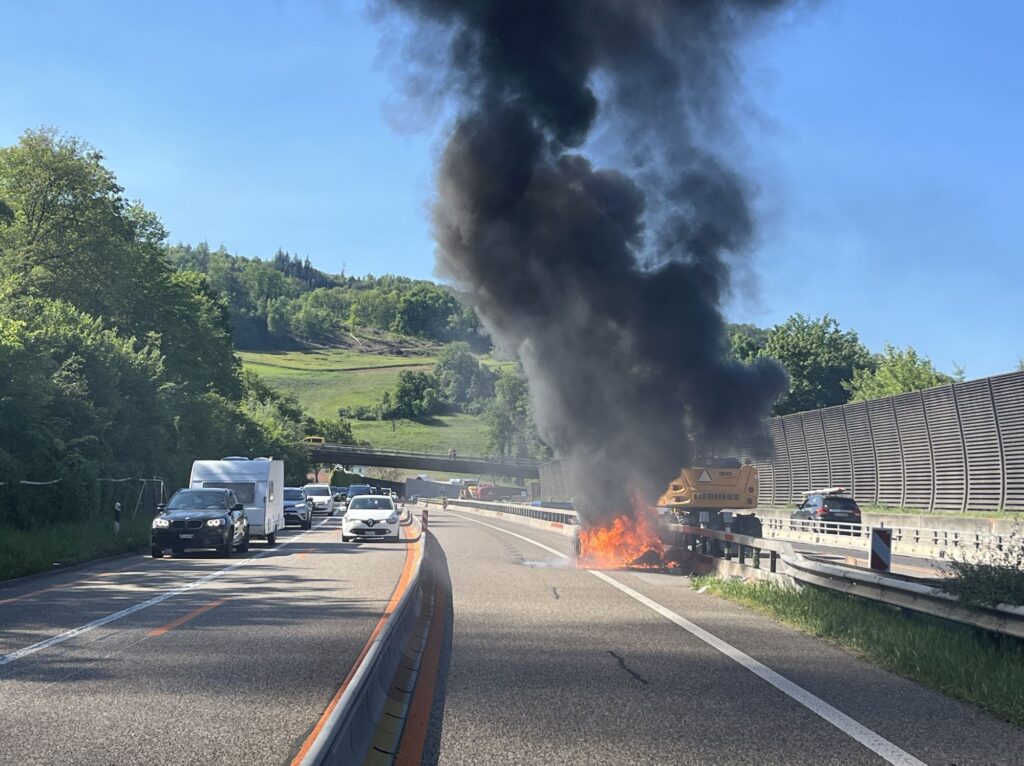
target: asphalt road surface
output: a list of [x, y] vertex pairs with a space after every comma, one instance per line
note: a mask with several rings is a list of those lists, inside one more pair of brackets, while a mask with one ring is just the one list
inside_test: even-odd
[[339, 519], [330, 519], [310, 532], [290, 531], [280, 536], [276, 549], [255, 540], [249, 553], [228, 560], [198, 552], [185, 558], [156, 560], [140, 556], [0, 587], [0, 764], [277, 764], [289, 762], [334, 696], [377, 622], [403, 570], [406, 544], [342, 544]]
[[594, 574], [567, 566], [568, 538], [524, 525], [481, 518], [467, 511], [431, 509], [430, 528], [444, 553], [433, 562], [450, 581], [450, 634], [443, 650], [423, 762], [452, 766], [490, 764], [930, 764], [1020, 764], [1024, 758], [1024, 732], [980, 711], [877, 668], [840, 649], [713, 596], [698, 594], [681, 576], [625, 572]]

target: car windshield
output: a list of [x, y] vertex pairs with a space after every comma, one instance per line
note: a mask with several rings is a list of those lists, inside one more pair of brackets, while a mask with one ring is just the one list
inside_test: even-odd
[[389, 497], [377, 496], [361, 496], [354, 499], [350, 505], [350, 510], [373, 509], [371, 510], [393, 509], [393, 505]]
[[225, 493], [220, 491], [189, 490], [176, 493], [171, 499], [167, 506], [168, 511], [190, 510], [225, 509]]
[[287, 501], [300, 501], [304, 499], [304, 495], [302, 490], [294, 489], [286, 489], [284, 493], [284, 499]]
[[329, 487], [325, 486], [309, 486], [305, 488], [307, 495], [320, 496], [325, 496], [330, 495]]
[[357, 495], [370, 494], [372, 490], [369, 485], [353, 485], [349, 487], [347, 494], [350, 498]]
[[828, 506], [832, 510], [844, 510], [855, 511], [859, 509], [854, 499], [849, 497], [835, 496], [826, 496], [824, 504]]

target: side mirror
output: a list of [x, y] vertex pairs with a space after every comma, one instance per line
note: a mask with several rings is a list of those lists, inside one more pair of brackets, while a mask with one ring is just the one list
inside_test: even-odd
[[242, 503], [238, 503], [233, 506], [232, 511], [242, 511], [244, 510], [244, 506]]
[[162, 513], [166, 508], [166, 504], [162, 503], [160, 503], [156, 505], [156, 509], [158, 513]]
[[798, 510], [802, 509], [802, 504], [796, 504], [795, 507]]

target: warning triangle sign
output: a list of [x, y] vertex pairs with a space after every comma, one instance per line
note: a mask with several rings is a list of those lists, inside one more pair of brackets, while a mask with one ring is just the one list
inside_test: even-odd
[[703, 469], [698, 479], [698, 481], [703, 483], [712, 482], [712, 478], [706, 469]]

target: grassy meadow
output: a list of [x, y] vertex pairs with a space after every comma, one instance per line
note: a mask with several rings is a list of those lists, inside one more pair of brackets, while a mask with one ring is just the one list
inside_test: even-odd
[[[345, 348], [273, 352], [239, 352], [244, 368], [257, 373], [270, 385], [281, 392], [294, 394], [309, 413], [318, 418], [335, 418], [339, 407], [373, 406], [378, 403], [384, 391], [394, 388], [399, 374], [403, 370], [431, 372], [437, 360], [429, 348], [418, 349], [418, 353], [410, 356], [381, 353], [371, 353]], [[446, 452], [451, 447], [464, 454], [484, 455], [489, 452], [486, 428], [479, 417], [457, 413], [416, 421], [351, 421], [354, 435], [378, 448]], [[482, 362], [493, 369], [514, 367], [514, 363], [483, 358]]]

